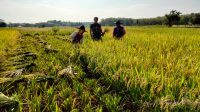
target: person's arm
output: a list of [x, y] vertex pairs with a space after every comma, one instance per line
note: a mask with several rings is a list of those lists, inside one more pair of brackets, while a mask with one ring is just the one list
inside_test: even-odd
[[101, 34], [103, 37], [105, 34], [105, 30], [104, 33], [100, 24], [100, 28]]
[[100, 30], [103, 35], [103, 33], [102, 28], [100, 24], [99, 23]]
[[73, 41], [74, 40], [76, 35], [77, 35], [77, 32], [73, 32], [70, 36], [71, 37], [71, 41]]

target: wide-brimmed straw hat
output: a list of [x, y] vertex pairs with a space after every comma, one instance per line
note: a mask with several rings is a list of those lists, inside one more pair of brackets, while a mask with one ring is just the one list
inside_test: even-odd
[[81, 27], [77, 27], [77, 29], [84, 30], [84, 32], [87, 32], [84, 25], [79, 26]]

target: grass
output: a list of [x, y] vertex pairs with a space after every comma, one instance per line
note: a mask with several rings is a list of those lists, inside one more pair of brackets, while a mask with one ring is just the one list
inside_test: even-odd
[[[69, 38], [69, 35], [73, 32], [74, 28], [61, 28], [58, 32], [54, 33], [51, 28], [41, 29], [29, 28], [31, 29], [0, 30], [0, 35], [10, 37], [13, 43], [9, 43], [10, 39], [6, 38], [7, 44], [4, 38], [0, 38], [2, 48], [9, 46], [13, 46], [13, 49], [21, 48], [23, 52], [31, 52], [37, 55], [36, 59], [31, 57], [27, 58], [22, 58], [17, 55], [18, 51], [14, 49], [13, 53], [7, 53], [13, 55], [6, 55], [8, 60], [14, 56], [18, 60], [22, 59], [27, 63], [34, 63], [36, 66], [29, 67], [23, 75], [40, 73], [49, 76], [55, 77], [55, 81], [51, 82], [47, 81], [40, 82], [36, 79], [31, 80], [27, 83], [22, 83], [9, 87], [2, 86], [1, 92], [9, 96], [13, 96], [20, 103], [19, 107], [19, 111], [58, 111], [109, 111], [194, 111], [200, 110], [200, 62], [200, 29], [194, 28], [177, 28], [155, 27], [127, 27], [127, 34], [123, 40], [114, 40], [112, 37], [112, 32], [110, 32], [103, 37], [103, 42], [94, 42], [90, 39], [89, 34], [85, 34], [85, 39], [83, 45], [74, 45], [64, 40]], [[76, 74], [72, 74], [68, 73], [62, 76], [58, 75], [58, 72], [70, 66]], [[3, 66], [4, 70], [8, 70], [7, 66]], [[5, 34], [13, 34], [8, 36]], [[23, 35], [18, 39], [19, 35]], [[112, 31], [112, 28], [108, 28]]]

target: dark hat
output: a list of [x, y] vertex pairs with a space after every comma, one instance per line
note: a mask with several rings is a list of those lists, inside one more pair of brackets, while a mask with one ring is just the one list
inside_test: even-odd
[[114, 23], [116, 24], [120, 24], [124, 24], [120, 22], [122, 21], [118, 20], [118, 21]]
[[84, 30], [86, 32], [87, 32], [84, 25], [79, 26], [81, 27], [77, 27], [77, 29]]

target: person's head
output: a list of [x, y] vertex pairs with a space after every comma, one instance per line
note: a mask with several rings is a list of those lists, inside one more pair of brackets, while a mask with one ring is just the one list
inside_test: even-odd
[[88, 32], [85, 30], [85, 26], [83, 25], [78, 28], [79, 29], [78, 34], [82, 35], [84, 32]]
[[117, 21], [116, 23], [115, 21], [116, 26], [121, 26], [122, 22], [121, 24], [121, 21]]
[[94, 17], [94, 23], [98, 23], [98, 17]]

